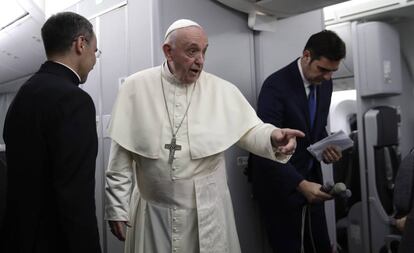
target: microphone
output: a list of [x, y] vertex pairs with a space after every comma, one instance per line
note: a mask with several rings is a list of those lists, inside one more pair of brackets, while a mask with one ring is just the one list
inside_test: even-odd
[[347, 189], [346, 185], [344, 183], [340, 182], [334, 185], [332, 189], [329, 193], [330, 195], [335, 196], [339, 195], [346, 191]]
[[351, 190], [347, 189], [345, 189], [347, 190], [340, 195], [341, 197], [346, 199], [351, 197], [352, 195], [352, 194]]
[[328, 182], [321, 186], [320, 190], [329, 194], [333, 196], [334, 197], [348, 198], [352, 196], [352, 192], [348, 189], [347, 188], [345, 184], [341, 182], [334, 184], [332, 182]]
[[334, 187], [334, 183], [330, 181], [327, 182], [323, 185], [321, 186], [320, 190], [326, 193], [330, 194], [330, 192], [333, 188]]

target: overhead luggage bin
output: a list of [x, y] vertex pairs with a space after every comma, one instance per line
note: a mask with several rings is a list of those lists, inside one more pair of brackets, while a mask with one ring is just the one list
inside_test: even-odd
[[10, 24], [0, 30], [0, 89], [1, 91], [2, 85], [32, 74], [39, 68], [42, 62], [46, 59], [40, 33], [41, 28], [45, 20], [44, 12], [31, 0], [20, 0], [16, 2], [26, 11], [26, 14], [20, 17]]

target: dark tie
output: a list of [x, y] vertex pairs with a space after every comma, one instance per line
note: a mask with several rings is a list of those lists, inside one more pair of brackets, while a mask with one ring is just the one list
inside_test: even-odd
[[310, 126], [311, 130], [313, 128], [316, 112], [316, 102], [315, 85], [309, 85], [309, 89], [310, 91], [308, 97], [308, 102], [310, 121]]

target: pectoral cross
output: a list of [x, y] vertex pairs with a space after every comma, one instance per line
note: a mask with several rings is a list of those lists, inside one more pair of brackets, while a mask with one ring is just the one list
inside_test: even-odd
[[169, 158], [168, 163], [171, 164], [172, 164], [174, 157], [176, 149], [177, 151], [181, 150], [181, 145], [177, 145], [176, 143], [176, 139], [177, 138], [173, 137], [170, 144], [165, 144], [165, 149], [169, 149]]

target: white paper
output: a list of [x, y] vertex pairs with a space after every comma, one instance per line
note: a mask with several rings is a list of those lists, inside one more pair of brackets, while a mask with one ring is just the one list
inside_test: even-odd
[[324, 150], [329, 146], [336, 146], [342, 151], [348, 148], [353, 146], [353, 141], [341, 130], [337, 132], [332, 134], [321, 140], [309, 146], [307, 149], [318, 161], [322, 161], [323, 157], [322, 156]]

